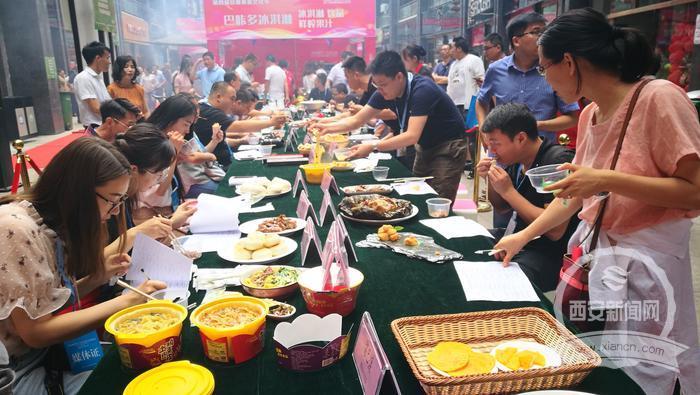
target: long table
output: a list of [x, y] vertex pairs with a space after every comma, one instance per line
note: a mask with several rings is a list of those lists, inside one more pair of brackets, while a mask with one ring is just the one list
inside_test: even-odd
[[[354, 323], [353, 337], [348, 355], [337, 363], [316, 372], [300, 373], [286, 370], [278, 366], [271, 338], [277, 322], [267, 320], [265, 334], [265, 346], [261, 354], [251, 360], [239, 365], [216, 363], [205, 358], [197, 329], [186, 321], [182, 331], [183, 351], [181, 358], [206, 367], [215, 374], [215, 394], [361, 394], [362, 392], [350, 352], [354, 343], [354, 336], [363, 312], [370, 312], [380, 340], [391, 363], [403, 394], [422, 393], [422, 389], [413, 375], [390, 328], [391, 320], [408, 316], [457, 313], [534, 306], [552, 312], [552, 304], [538, 291], [541, 301], [537, 303], [514, 303], [479, 301], [467, 302], [453, 264], [433, 264], [405, 257], [385, 249], [355, 248], [360, 262], [350, 264], [364, 274], [365, 280], [361, 286], [355, 311], [343, 320], [344, 331]], [[123, 367], [120, 363], [116, 346], [112, 346], [81, 389], [80, 394], [120, 394], [131, 380], [140, 373]], [[431, 195], [403, 195], [421, 210], [416, 217], [401, 223], [405, 230], [433, 237], [438, 244], [463, 254], [465, 260], [484, 260], [484, 256], [472, 254], [474, 250], [491, 248], [494, 242], [484, 237], [446, 239], [417, 221], [428, 218], [425, 200]], [[642, 390], [622, 371], [602, 367], [595, 370], [575, 389], [598, 394], [644, 394]], [[251, 175], [283, 178], [293, 182], [298, 166], [267, 166], [258, 161], [242, 162], [234, 161], [227, 174], [241, 176]], [[273, 203], [276, 211], [253, 214], [240, 214], [241, 223], [252, 219], [282, 214], [295, 217], [297, 200], [289, 194], [265, 200]], [[340, 187], [374, 182], [370, 173], [333, 172]], [[378, 227], [346, 221], [349, 233], [354, 243], [364, 238], [368, 233], [375, 232]], [[201, 268], [233, 267], [234, 265], [218, 257], [216, 253], [206, 253], [195, 263]], [[410, 172], [393, 158], [380, 164], [391, 167], [389, 177], [410, 177]], [[297, 308], [297, 315], [307, 312], [302, 296], [299, 292], [286, 301]], [[317, 185], [310, 185], [310, 198], [317, 211], [323, 195]], [[300, 252], [298, 251], [277, 263], [295, 266], [300, 266]], [[235, 196], [234, 191], [223, 181], [216, 193], [222, 196]], [[197, 293], [193, 292], [190, 302], [200, 302], [204, 295], [204, 290]], [[328, 223], [319, 232], [324, 241]], [[333, 199], [337, 206], [342, 197], [334, 195]], [[292, 236], [299, 242], [302, 235], [297, 234]], [[241, 288], [229, 289], [243, 292]]]

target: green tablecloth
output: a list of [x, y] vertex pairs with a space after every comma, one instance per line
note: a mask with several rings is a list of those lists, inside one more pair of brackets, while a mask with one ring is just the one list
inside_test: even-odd
[[[406, 394], [421, 393], [421, 388], [412, 373], [390, 329], [391, 320], [408, 316], [468, 312], [530, 306], [540, 307], [551, 312], [551, 304], [541, 295], [542, 303], [467, 302], [462, 288], [452, 263], [440, 265], [407, 258], [386, 249], [355, 248], [360, 262], [350, 264], [364, 274], [365, 280], [361, 287], [355, 312], [344, 318], [344, 329], [354, 323], [353, 340], [347, 356], [336, 364], [317, 372], [297, 373], [278, 367], [271, 339], [277, 322], [268, 320], [265, 335], [265, 349], [256, 358], [237, 366], [213, 362], [205, 359], [197, 329], [190, 327], [187, 320], [183, 332], [183, 359], [205, 366], [214, 373], [217, 394], [281, 394], [294, 393], [317, 394], [357, 394], [362, 392], [350, 353], [354, 342], [354, 335], [363, 311], [370, 311], [380, 339], [394, 370], [402, 392]], [[84, 385], [80, 394], [119, 394], [138, 373], [121, 366], [116, 347], [112, 347]], [[491, 248], [492, 241], [484, 237], [445, 239], [431, 229], [420, 224], [419, 219], [427, 218], [426, 196], [408, 196], [401, 197], [413, 202], [421, 210], [418, 216], [401, 224], [406, 230], [433, 236], [438, 244], [462, 253], [465, 260], [483, 260], [482, 256], [472, 254], [473, 250]], [[638, 386], [621, 371], [599, 367], [591, 373], [577, 389], [600, 394], [643, 394]], [[252, 175], [283, 178], [293, 182], [297, 166], [267, 167], [258, 161], [244, 162], [234, 161], [228, 175]], [[374, 182], [370, 173], [334, 172], [338, 185], [343, 186]], [[281, 213], [295, 217], [297, 199], [287, 194], [280, 197], [268, 199], [275, 207], [274, 214]], [[377, 227], [345, 221], [353, 242], [361, 240], [370, 232], [375, 232]], [[234, 267], [213, 253], [206, 253], [195, 263], [201, 268]], [[391, 167], [389, 178], [411, 175], [397, 160], [381, 161]], [[310, 185], [310, 198], [317, 211], [322, 197], [319, 186]], [[296, 306], [299, 313], [305, 313], [306, 309], [301, 294], [297, 292], [288, 302]], [[298, 251], [278, 263], [299, 266], [301, 253]], [[273, 216], [273, 211], [255, 214], [244, 214], [240, 216], [241, 223], [256, 218]], [[234, 196], [233, 190], [224, 181], [216, 193], [225, 196]], [[193, 295], [189, 302], [200, 301], [204, 295], [203, 291]], [[323, 241], [327, 233], [327, 228], [318, 230]], [[337, 204], [341, 198], [337, 195], [332, 198]], [[294, 238], [299, 242], [302, 235], [296, 234]]]

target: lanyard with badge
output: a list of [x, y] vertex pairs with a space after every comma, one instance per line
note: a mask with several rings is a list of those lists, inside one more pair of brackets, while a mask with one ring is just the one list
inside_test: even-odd
[[[407, 73], [407, 86], [408, 84], [406, 99], [405, 103], [403, 107], [403, 112], [400, 112], [398, 108], [398, 102], [399, 101], [395, 100], [395, 107], [398, 120], [400, 128], [399, 134], [403, 133], [406, 129], [408, 121], [408, 111], [410, 103], [412, 86], [413, 74], [411, 73]], [[397, 150], [397, 157], [402, 157], [406, 155], [406, 147], [402, 147]]]
[[[72, 372], [76, 374], [82, 372], [94, 369], [100, 361], [103, 356], [103, 351], [96, 330], [92, 330], [82, 335], [64, 342], [64, 348], [68, 357], [69, 364]], [[73, 279], [66, 273], [64, 261], [64, 247], [62, 241], [56, 237], [56, 253], [57, 267], [63, 283], [68, 287], [71, 292], [71, 302], [74, 312], [76, 304], [80, 310], [79, 297]]]
[[[519, 192], [519, 190], [522, 185], [528, 178], [525, 174], [524, 169], [522, 164], [519, 164], [516, 174], [515, 190]], [[505, 230], [504, 236], [508, 236], [514, 232], [517, 222], [517, 211], [513, 210], [513, 212]], [[540, 164], [534, 164], [532, 168], [538, 167]]]

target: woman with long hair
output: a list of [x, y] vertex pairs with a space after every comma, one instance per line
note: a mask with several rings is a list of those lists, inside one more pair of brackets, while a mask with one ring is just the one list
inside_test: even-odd
[[[0, 249], [4, 253], [0, 269], [0, 336], [10, 355], [11, 367], [18, 374], [13, 388], [16, 393], [47, 394], [46, 385], [61, 386], [66, 393], [76, 393], [90, 372], [74, 374], [68, 373], [47, 376], [47, 370], [55, 370], [46, 360], [50, 346], [57, 345], [62, 349], [62, 342], [81, 336], [101, 326], [109, 316], [127, 307], [145, 302], [144, 297], [132, 292], [82, 310], [76, 301], [113, 277], [125, 273], [130, 264], [129, 256], [121, 252], [105, 258], [103, 251], [106, 241], [105, 221], [116, 215], [123, 230], [124, 218], [121, 208], [126, 198], [130, 180], [130, 163], [111, 144], [97, 138], [81, 138], [71, 143], [57, 154], [46, 167], [43, 174], [28, 194], [7, 196], [0, 201]], [[165, 284], [157, 281], [148, 281], [138, 287], [146, 293], [165, 288]], [[76, 307], [74, 311], [59, 315], [53, 315], [67, 303]]]
[[[138, 225], [133, 223], [132, 212], [137, 207], [139, 193], [145, 192], [159, 184], [168, 176], [171, 165], [175, 160], [176, 156], [175, 148], [168, 138], [156, 127], [149, 123], [141, 123], [132, 127], [125, 133], [117, 136], [114, 144], [117, 148], [127, 159], [131, 166], [131, 180], [124, 209], [127, 226], [126, 236], [121, 243], [115, 240], [106, 250], [106, 254], [112, 253], [121, 245], [124, 250], [131, 250], [136, 234], [143, 233], [154, 239], [163, 240], [168, 238], [173, 230], [182, 227], [196, 210], [194, 201], [184, 203], [178, 206], [170, 219], [160, 216], [148, 219]], [[113, 238], [117, 235], [114, 229], [110, 229]]]
[[191, 57], [189, 55], [185, 55], [182, 59], [179, 70], [173, 80], [174, 90], [175, 93], [183, 93], [194, 94], [195, 92], [191, 78], [193, 70], [193, 65], [191, 61]]
[[[700, 352], [691, 278], [689, 247], [691, 219], [700, 213], [700, 129], [696, 111], [683, 90], [668, 81], [645, 78], [652, 59], [651, 47], [641, 32], [635, 29], [611, 26], [604, 15], [589, 8], [570, 11], [556, 18], [539, 38], [539, 70], [564, 102], [573, 102], [585, 97], [593, 101], [581, 113], [578, 126], [577, 152], [573, 162], [559, 167], [570, 172], [566, 178], [545, 188], [557, 192], [557, 198], [524, 230], [502, 239], [494, 248], [506, 251], [500, 254], [506, 263], [531, 240], [557, 226], [580, 210], [580, 226], [570, 240], [569, 250], [583, 256], [563, 276], [577, 275], [578, 266], [588, 266], [588, 300], [581, 301], [589, 308], [607, 314], [601, 339], [602, 343], [617, 344], [623, 335], [628, 347], [614, 349], [619, 353], [608, 355], [604, 347], [600, 349], [604, 356], [617, 357], [625, 363], [623, 369], [648, 393], [671, 394], [678, 379], [682, 393], [700, 393]], [[630, 309], [653, 304], [657, 308], [632, 315]], [[564, 288], [569, 282], [560, 282], [556, 299], [564, 303]], [[643, 354], [643, 349], [650, 341], [661, 353]]]
[[116, 58], [112, 65], [112, 76], [113, 82], [109, 84], [107, 88], [109, 93], [112, 98], [125, 98], [140, 109], [143, 117], [148, 116], [148, 111], [146, 103], [144, 88], [136, 82], [140, 74], [138, 70], [137, 65], [133, 57], [127, 55], [123, 55]]

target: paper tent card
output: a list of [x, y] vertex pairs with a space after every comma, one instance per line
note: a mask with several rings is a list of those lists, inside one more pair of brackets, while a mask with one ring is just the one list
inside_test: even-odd
[[292, 322], [282, 322], [276, 326], [273, 337], [278, 364], [285, 368], [296, 371], [314, 371], [331, 365], [346, 355], [349, 346], [350, 330], [346, 335], [342, 335], [342, 316], [336, 313], [327, 315], [323, 318], [312, 314], [304, 314], [298, 317]]

